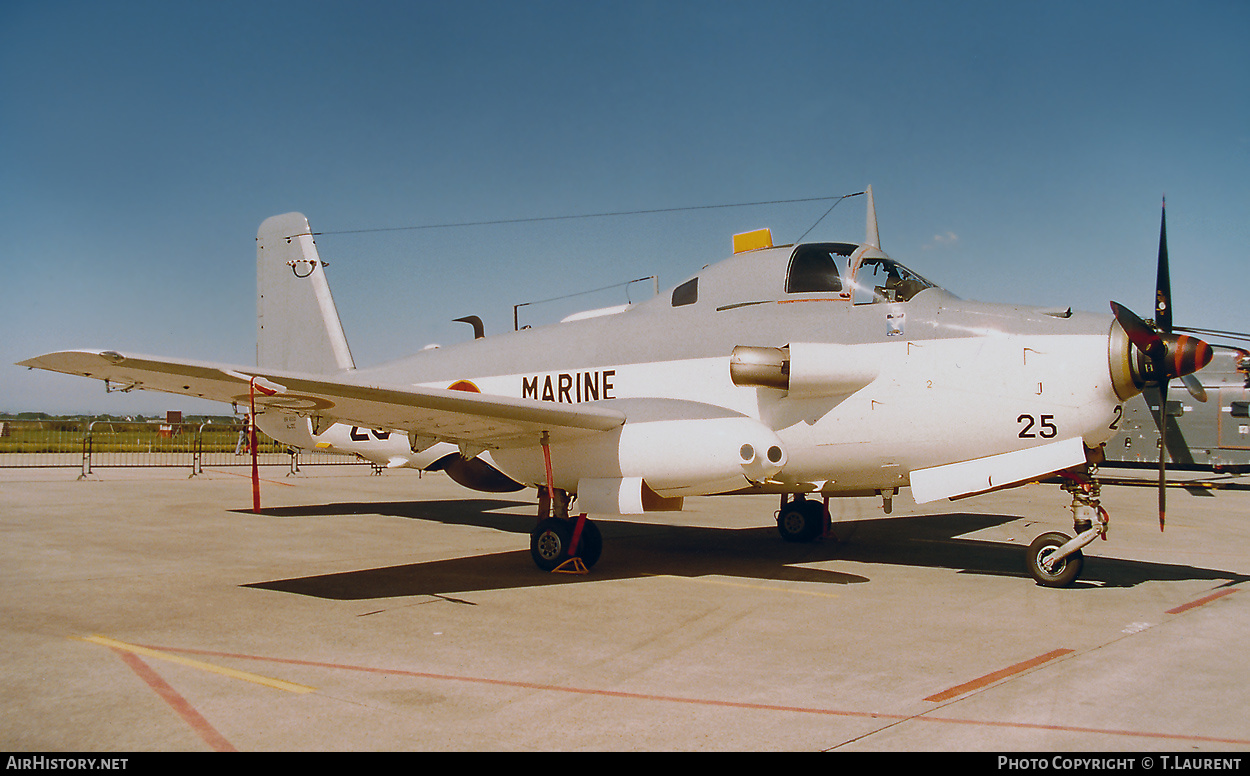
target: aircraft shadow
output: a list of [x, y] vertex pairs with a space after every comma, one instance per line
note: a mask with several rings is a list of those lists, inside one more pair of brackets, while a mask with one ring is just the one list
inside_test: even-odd
[[[872, 564], [920, 566], [951, 569], [961, 573], [1030, 578], [1025, 568], [1026, 547], [1018, 544], [960, 537], [972, 531], [1017, 520], [1018, 516], [996, 515], [943, 514], [846, 523], [851, 529], [851, 541], [837, 545], [836, 558]], [[1073, 587], [1131, 587], [1150, 581], [1213, 580], [1234, 584], [1250, 580], [1247, 576], [1230, 571], [1182, 565], [1122, 559], [1086, 554], [1083, 571]], [[1033, 539], [1032, 533], [1023, 538]]]
[[[245, 584], [249, 587], [335, 600], [365, 600], [604, 581], [666, 575], [687, 577], [726, 576], [759, 580], [854, 584], [872, 581], [861, 575], [798, 565], [845, 561], [867, 564], [951, 569], [963, 573], [1028, 579], [1024, 566], [1025, 546], [958, 536], [1016, 520], [1018, 516], [957, 513], [839, 522], [834, 533], [849, 539], [797, 544], [784, 542], [773, 527], [734, 529], [641, 523], [618, 519], [596, 521], [604, 537], [604, 555], [588, 576], [544, 573], [532, 565], [527, 538], [536, 521], [532, 515], [500, 513], [493, 510], [528, 504], [499, 498], [418, 502], [348, 503], [266, 509], [268, 515], [297, 517], [375, 514], [490, 528], [526, 537], [515, 551]], [[1250, 578], [1230, 572], [1186, 566], [1086, 556], [1085, 570], [1075, 587], [1131, 587], [1146, 581], [1199, 579], [1241, 582]]]

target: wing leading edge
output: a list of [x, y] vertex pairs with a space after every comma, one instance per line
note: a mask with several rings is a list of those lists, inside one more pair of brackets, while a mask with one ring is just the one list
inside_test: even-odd
[[555, 443], [616, 429], [625, 422], [625, 415], [612, 409], [584, 404], [572, 405], [415, 386], [366, 385], [317, 375], [119, 353], [115, 351], [76, 350], [50, 353], [23, 361], [17, 365], [104, 380], [119, 390], [153, 390], [231, 403], [248, 403], [250, 378], [259, 376], [286, 389], [275, 395], [255, 394], [257, 406], [364, 427], [406, 431], [415, 437], [486, 449], [537, 445], [545, 431]]

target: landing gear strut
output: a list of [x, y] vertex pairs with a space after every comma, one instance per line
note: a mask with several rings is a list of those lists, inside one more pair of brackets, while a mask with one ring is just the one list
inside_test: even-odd
[[544, 430], [541, 443], [543, 452], [547, 485], [539, 488], [538, 522], [531, 536], [531, 555], [536, 565], [543, 571], [569, 573], [585, 573], [597, 563], [602, 551], [602, 538], [598, 527], [582, 513], [572, 518], [569, 514], [569, 496], [566, 491], [554, 488], [548, 434]]
[[1050, 587], [1066, 587], [1071, 585], [1083, 570], [1083, 548], [1099, 537], [1105, 540], [1110, 517], [1100, 503], [1100, 484], [1096, 478], [1097, 468], [1088, 464], [1082, 473], [1071, 470], [1060, 474], [1064, 478], [1063, 489], [1071, 494], [1075, 538], [1059, 532], [1050, 532], [1037, 537], [1028, 548], [1026, 562], [1029, 573], [1039, 585]]

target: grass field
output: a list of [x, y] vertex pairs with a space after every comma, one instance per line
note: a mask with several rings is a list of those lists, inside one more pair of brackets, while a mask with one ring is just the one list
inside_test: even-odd
[[[91, 452], [173, 452], [234, 453], [239, 446], [239, 434], [245, 427], [241, 425], [207, 424], [203, 426], [189, 424], [175, 425], [159, 423], [48, 421], [0, 421], [4, 427], [0, 432], [0, 453], [63, 453], [82, 452], [89, 440]], [[257, 432], [258, 453], [284, 453], [288, 448]], [[246, 450], [246, 442], [241, 449]]]

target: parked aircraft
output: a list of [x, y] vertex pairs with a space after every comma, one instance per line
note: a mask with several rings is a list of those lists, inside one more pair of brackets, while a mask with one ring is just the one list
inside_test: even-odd
[[[1194, 471], [1229, 472], [1250, 472], [1250, 351], [1239, 347], [1215, 344], [1212, 360], [1207, 366], [1182, 378], [1191, 396], [1173, 400], [1167, 396], [1166, 384], [1146, 386], [1142, 394], [1127, 401], [1115, 425], [1117, 433], [1105, 447], [1108, 464], [1134, 466], [1147, 463], [1160, 466], [1160, 483], [1164, 482], [1164, 464], [1169, 463], [1172, 468]], [[1250, 334], [1174, 326], [1166, 227], [1166, 203], [1162, 206], [1157, 271], [1154, 327], [1164, 332], [1179, 331], [1233, 341], [1250, 341]], [[1165, 491], [1160, 487], [1161, 513]]]
[[879, 495], [887, 508], [898, 489], [909, 486], [917, 503], [971, 495], [1062, 474], [1072, 499], [1075, 535], [1044, 533], [1027, 550], [1027, 570], [1040, 585], [1067, 586], [1081, 573], [1083, 547], [1108, 531], [1095, 467], [1127, 400], [1148, 386], [1165, 386], [1209, 363], [1211, 348], [1199, 338], [1162, 332], [1113, 302], [1114, 316], [960, 300], [881, 251], [871, 187], [865, 241], [774, 245], [767, 229], [734, 237], [734, 253], [648, 301], [557, 324], [482, 337], [369, 369], [355, 368], [306, 217], [292, 213], [267, 219], [258, 231], [258, 366], [225, 365], [100, 350], [64, 351], [32, 358], [21, 365], [102, 379], [122, 386], [254, 404], [267, 431], [281, 439], [315, 440], [336, 423], [406, 440], [409, 463], [423, 469], [439, 464], [470, 487], [537, 487], [541, 498], [530, 554], [542, 570], [594, 566], [603, 548], [598, 529], [585, 515], [680, 510], [685, 496], [744, 493], [780, 495], [777, 528], [787, 541], [812, 541], [825, 529], [828, 497]]
[[1195, 374], [1208, 400], [1204, 403], [1182, 393], [1168, 400], [1166, 406], [1167, 432], [1162, 436], [1159, 431], [1161, 399], [1158, 389], [1150, 389], [1126, 402], [1114, 436], [1105, 446], [1106, 465], [1133, 468], [1157, 468], [1161, 437], [1166, 440], [1168, 468], [1192, 472], [1237, 473], [1250, 472], [1250, 390], [1246, 387], [1250, 376], [1250, 361], [1235, 350], [1215, 347], [1213, 360], [1209, 365]]
[[452, 479], [467, 488], [487, 492], [510, 492], [522, 490], [525, 486], [505, 476], [494, 467], [488, 452], [472, 458], [461, 457], [458, 445], [441, 442], [419, 451], [413, 450], [406, 433], [394, 430], [366, 428], [336, 422], [313, 433], [313, 421], [294, 412], [285, 412], [272, 409], [257, 414], [256, 426], [273, 439], [296, 448], [353, 456], [366, 460], [380, 469], [411, 468], [423, 471], [443, 471]]

